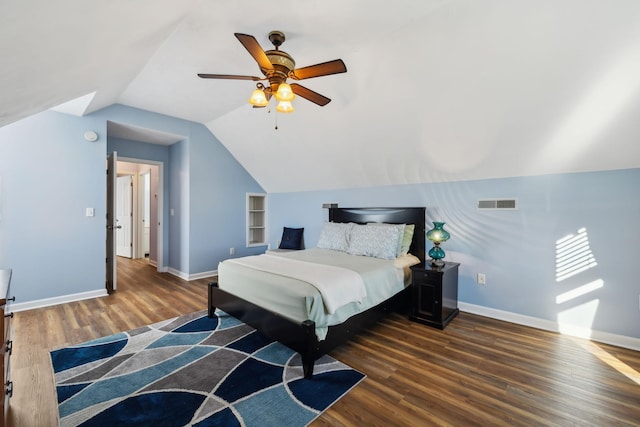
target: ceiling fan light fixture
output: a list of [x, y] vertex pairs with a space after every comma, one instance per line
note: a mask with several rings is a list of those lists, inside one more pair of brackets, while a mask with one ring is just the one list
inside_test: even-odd
[[262, 85], [259, 85], [253, 92], [248, 102], [252, 105], [256, 107], [264, 107], [268, 105], [268, 101], [264, 92]]
[[292, 89], [290, 85], [286, 83], [282, 82], [284, 83], [280, 83], [276, 92], [275, 96], [278, 101], [292, 101], [294, 98], [294, 94]]
[[233, 34], [257, 63], [263, 76], [219, 74], [211, 74], [197, 73], [198, 77], [206, 79], [249, 80], [254, 82], [267, 81], [267, 88], [260, 82], [248, 101], [253, 107], [263, 107], [268, 106], [272, 97], [280, 102], [276, 107], [277, 111], [286, 113], [294, 111], [291, 101], [297, 96], [322, 107], [328, 104], [332, 100], [297, 83], [287, 84], [287, 78], [297, 81], [347, 72], [346, 66], [341, 59], [337, 59], [300, 68], [296, 68], [296, 64], [293, 57], [278, 48], [285, 42], [285, 34], [280, 31], [273, 31], [269, 33], [269, 38], [275, 49], [265, 51], [252, 35], [237, 33]]
[[294, 112], [294, 108], [291, 102], [289, 101], [280, 101], [277, 105], [275, 110], [281, 113], [290, 113]]

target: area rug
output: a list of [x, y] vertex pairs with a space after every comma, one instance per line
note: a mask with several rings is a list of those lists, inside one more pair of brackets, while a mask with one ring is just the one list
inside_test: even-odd
[[304, 379], [300, 356], [280, 343], [272, 341], [242, 322], [218, 310], [213, 318], [208, 318], [205, 311], [179, 317], [141, 328], [50, 352], [56, 385], [61, 426], [193, 426], [201, 427], [220, 426], [284, 426], [291, 427], [307, 425], [365, 378], [363, 374], [328, 356], [324, 356], [317, 361], [312, 379]]

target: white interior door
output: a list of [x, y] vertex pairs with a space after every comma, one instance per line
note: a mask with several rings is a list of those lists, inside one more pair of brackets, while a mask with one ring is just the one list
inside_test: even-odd
[[116, 252], [118, 256], [132, 258], [132, 219], [133, 215], [132, 194], [132, 175], [117, 177], [116, 206]]

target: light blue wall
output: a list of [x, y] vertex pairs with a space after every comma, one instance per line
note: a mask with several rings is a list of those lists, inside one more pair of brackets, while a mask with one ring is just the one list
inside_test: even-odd
[[[638, 261], [640, 234], [640, 196], [640, 169], [447, 183], [395, 186], [349, 190], [269, 194], [270, 245], [276, 245], [284, 226], [305, 227], [306, 247], [315, 247], [323, 221], [327, 220], [327, 211], [321, 208], [323, 203], [335, 202], [342, 206], [427, 206], [427, 220], [443, 219], [452, 238], [443, 245], [448, 260], [460, 262], [459, 299], [465, 303], [618, 335], [640, 338], [640, 265]], [[586, 229], [590, 249], [597, 265], [563, 281], [556, 281], [556, 242], [566, 236], [577, 233], [582, 228]], [[477, 199], [517, 198], [518, 211], [479, 211], [476, 207]], [[599, 288], [558, 304], [556, 297], [593, 283], [602, 284]], [[476, 273], [486, 273], [487, 282], [485, 286], [476, 285]]]
[[[55, 112], [46, 112], [0, 128], [0, 176], [1, 182], [0, 267], [13, 269], [12, 292], [17, 303], [105, 289], [105, 267], [106, 143], [105, 139], [106, 123], [102, 120], [91, 117], [79, 122], [78, 118]], [[83, 137], [84, 130], [93, 129], [102, 136], [97, 142], [89, 143]], [[84, 210], [89, 207], [95, 208], [95, 216], [86, 218]]]
[[124, 157], [145, 160], [155, 161], [164, 163], [166, 168], [169, 163], [169, 146], [156, 144], [145, 143], [138, 141], [133, 141], [109, 136], [107, 144], [107, 152], [117, 151], [120, 158]]
[[171, 231], [169, 236], [170, 246], [170, 260], [169, 264], [171, 268], [184, 273], [189, 273], [189, 236], [190, 200], [189, 181], [190, 183], [189, 160], [189, 143], [186, 141], [182, 141], [175, 144], [170, 147], [170, 162], [169, 173], [170, 177], [169, 194], [169, 205], [170, 213], [168, 217]]
[[[13, 268], [12, 292], [16, 297], [16, 303], [24, 303], [104, 290], [105, 276], [106, 157], [108, 150], [117, 150], [121, 156], [165, 162], [165, 188], [169, 193], [165, 200], [165, 222], [169, 223], [165, 241], [165, 265], [184, 276], [215, 270], [219, 261], [228, 257], [229, 247], [235, 247], [239, 255], [257, 250], [245, 250], [245, 193], [263, 190], [203, 125], [115, 104], [83, 118], [55, 112], [45, 112], [0, 128], [0, 268]], [[144, 144], [114, 139], [107, 144], [107, 120], [185, 136], [185, 140], [166, 149], [149, 147]], [[95, 130], [99, 136], [98, 141], [91, 143], [83, 139], [85, 130]], [[95, 207], [95, 217], [85, 217], [86, 207]], [[169, 216], [169, 208], [174, 208], [175, 216]]]
[[225, 147], [216, 140], [205, 139], [203, 135], [211, 135], [209, 130], [204, 126], [195, 126], [192, 130], [192, 137], [190, 141], [190, 195], [191, 217], [189, 234], [191, 247], [189, 271], [194, 273], [216, 270], [220, 260], [231, 257], [229, 249], [235, 248], [234, 257], [263, 253], [266, 247], [246, 247], [246, 193], [254, 192], [261, 193], [265, 191], [238, 163]]

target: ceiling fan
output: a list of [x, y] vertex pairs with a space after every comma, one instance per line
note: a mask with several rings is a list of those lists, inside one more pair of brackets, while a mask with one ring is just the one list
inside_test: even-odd
[[[257, 87], [249, 101], [254, 107], [265, 107], [273, 95], [279, 101], [276, 110], [282, 112], [292, 112], [294, 107], [290, 104], [295, 94], [320, 106], [324, 106], [332, 100], [297, 83], [288, 84], [287, 79], [300, 80], [347, 72], [344, 62], [340, 59], [330, 61], [296, 69], [293, 57], [278, 48], [285, 42], [285, 34], [279, 31], [273, 31], [269, 33], [269, 39], [276, 49], [264, 51], [255, 38], [248, 34], [234, 33], [235, 36], [246, 49], [258, 64], [264, 77], [238, 75], [216, 74], [198, 74], [200, 78], [219, 79], [246, 80], [258, 81]], [[267, 79], [269, 83], [267, 87], [259, 82]]]

